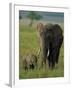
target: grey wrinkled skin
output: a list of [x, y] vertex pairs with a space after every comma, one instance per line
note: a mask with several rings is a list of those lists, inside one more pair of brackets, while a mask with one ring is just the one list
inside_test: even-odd
[[[40, 22], [37, 26], [37, 34], [40, 41], [40, 47], [41, 53], [42, 61], [41, 65], [43, 66], [43, 62], [46, 66], [46, 59], [48, 61], [49, 67], [53, 69], [55, 67], [55, 63], [58, 63], [59, 56], [60, 50], [63, 40], [62, 30], [60, 26], [57, 24], [50, 24], [44, 25], [41, 23]], [[49, 55], [48, 53], [49, 51]]]
[[24, 55], [23, 58], [23, 68], [26, 70], [33, 69], [37, 67], [37, 56], [33, 54], [32, 55], [30, 54], [26, 54], [28, 55]]

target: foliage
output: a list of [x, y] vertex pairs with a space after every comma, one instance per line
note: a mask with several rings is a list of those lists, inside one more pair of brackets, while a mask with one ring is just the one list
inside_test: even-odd
[[[62, 45], [60, 54], [59, 59], [59, 64], [57, 65], [56, 66], [54, 70], [50, 70], [49, 68], [45, 68], [47, 69], [43, 68], [39, 69], [39, 68], [32, 70], [30, 70], [27, 72], [23, 69], [22, 64], [22, 58], [24, 54], [28, 53], [33, 54], [33, 52], [36, 56], [39, 49], [39, 45], [38, 40], [36, 33], [36, 28], [35, 27], [31, 27], [25, 26], [24, 25], [20, 23], [19, 26], [19, 77], [20, 79], [33, 78], [40, 78], [55, 77], [63, 77], [64, 75], [64, 46]], [[40, 66], [39, 62], [40, 60], [38, 62], [38, 66]]]
[[22, 17], [20, 13], [19, 15], [19, 19], [22, 19]]
[[32, 26], [34, 20], [39, 20], [43, 17], [42, 16], [37, 14], [36, 12], [32, 11], [30, 11], [27, 17], [31, 20], [29, 25]]

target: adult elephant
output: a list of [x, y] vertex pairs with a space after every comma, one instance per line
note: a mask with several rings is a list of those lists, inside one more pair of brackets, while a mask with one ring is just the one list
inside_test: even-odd
[[50, 24], [44, 25], [41, 23], [40, 22], [37, 26], [37, 31], [40, 42], [40, 47], [42, 60], [42, 64], [40, 65], [43, 65], [43, 62], [46, 66], [46, 61], [47, 59], [50, 68], [54, 68], [55, 67], [55, 63], [58, 63], [59, 56], [60, 50], [63, 40], [63, 36], [61, 27], [57, 24]]

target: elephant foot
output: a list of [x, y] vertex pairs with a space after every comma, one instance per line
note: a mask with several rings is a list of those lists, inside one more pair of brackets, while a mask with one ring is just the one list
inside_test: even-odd
[[50, 63], [49, 66], [49, 67], [52, 71], [55, 67], [55, 63]]
[[58, 60], [56, 60], [56, 64], [58, 64]]

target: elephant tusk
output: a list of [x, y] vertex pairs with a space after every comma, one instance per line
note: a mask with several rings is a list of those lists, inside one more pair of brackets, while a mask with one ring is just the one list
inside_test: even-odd
[[48, 49], [47, 58], [49, 55], [49, 51]]

